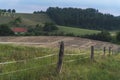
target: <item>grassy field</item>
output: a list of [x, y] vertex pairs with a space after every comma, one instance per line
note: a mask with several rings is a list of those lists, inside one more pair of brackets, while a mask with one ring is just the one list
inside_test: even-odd
[[96, 30], [91, 30], [85, 29], [75, 28], [63, 26], [58, 26], [59, 28], [59, 32], [70, 33], [72, 33], [77, 36], [78, 35], [80, 35], [93, 34], [101, 32]]
[[[1, 59], [0, 57], [0, 62], [6, 62], [13, 61], [24, 60], [20, 62], [16, 62], [10, 63], [0, 64], [0, 80], [119, 80], [120, 78], [119, 73], [120, 75], [120, 56], [119, 54], [111, 56], [107, 56], [103, 58], [100, 54], [102, 52], [98, 50], [95, 51], [95, 52], [97, 56], [95, 57], [95, 61], [93, 62], [90, 61], [89, 56], [90, 51], [88, 50], [66, 50], [65, 48], [65, 54], [81, 54], [83, 55], [75, 56], [69, 56], [65, 55], [64, 57], [64, 61], [62, 70], [61, 74], [57, 74], [56, 71], [56, 67], [58, 54], [59, 50], [56, 48], [57, 49], [47, 48], [42, 48], [26, 47], [11, 45], [0, 45], [0, 53]], [[42, 59], [37, 57], [39, 57], [41, 57], [50, 54], [56, 54], [55, 56], [44, 58]], [[70, 60], [76, 60], [72, 62], [66, 62]], [[89, 58], [84, 58], [84, 57], [88, 57]], [[85, 53], [84, 55], [81, 53]], [[36, 57], [39, 59], [35, 59]]]
[[45, 23], [46, 22], [52, 22], [52, 20], [45, 14], [35, 14], [21, 13], [20, 13], [13, 14], [16, 16], [14, 18], [10, 16], [0, 16], [0, 24], [8, 23], [9, 22], [13, 20], [18, 17], [21, 17], [22, 21], [22, 24], [25, 25], [32, 26], [37, 24], [41, 24], [41, 25]]

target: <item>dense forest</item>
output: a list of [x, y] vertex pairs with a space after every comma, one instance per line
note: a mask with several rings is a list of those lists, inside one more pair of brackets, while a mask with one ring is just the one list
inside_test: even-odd
[[117, 17], [110, 14], [104, 14], [95, 9], [91, 8], [84, 9], [78, 8], [65, 8], [53, 7], [49, 7], [46, 12], [52, 20], [54, 20], [56, 24], [61, 25], [75, 27], [83, 28], [88, 29], [103, 30], [115, 30], [120, 29], [120, 17]]

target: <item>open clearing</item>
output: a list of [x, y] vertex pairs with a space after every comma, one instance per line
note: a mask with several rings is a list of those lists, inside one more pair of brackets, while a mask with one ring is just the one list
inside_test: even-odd
[[60, 37], [56, 36], [30, 36], [32, 37], [28, 36], [26, 37], [0, 37], [0, 43], [3, 44], [15, 44], [31, 46], [42, 47], [55, 47], [59, 46], [59, 42], [62, 41], [66, 42], [65, 43], [65, 47], [72, 48], [76, 48], [83, 49], [90, 48], [91, 45], [92, 47], [92, 45], [98, 48], [100, 47], [103, 48], [104, 46], [109, 47], [111, 46], [112, 47], [116, 49], [120, 47], [119, 46], [111, 43], [98, 41], [87, 39], [80, 38], [76, 37], [68, 37], [58, 36]]

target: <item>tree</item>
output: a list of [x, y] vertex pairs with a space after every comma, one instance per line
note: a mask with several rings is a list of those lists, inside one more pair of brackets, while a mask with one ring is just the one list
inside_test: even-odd
[[4, 24], [3, 24], [1, 25], [0, 26], [0, 36], [9, 36], [14, 35], [14, 33], [10, 28], [8, 25]]
[[120, 29], [120, 16], [117, 17], [110, 14], [104, 14], [95, 9], [91, 8], [84, 9], [78, 8], [65, 8], [53, 7], [49, 7], [46, 12], [48, 15], [56, 24], [61, 25], [75, 27], [83, 28], [88, 29], [103, 30], [115, 30]]
[[5, 9], [3, 9], [3, 12], [6, 13], [8, 11]]
[[12, 13], [12, 10], [10, 9], [9, 8], [7, 12], [9, 13]]
[[116, 39], [119, 43], [120, 42], [120, 31], [116, 33]]
[[22, 22], [22, 18], [21, 17], [17, 17], [15, 20], [16, 23], [21, 23]]
[[57, 28], [53, 23], [45, 23], [44, 28], [43, 26], [43, 31], [50, 32], [55, 31], [53, 30], [58, 30], [58, 26]]
[[14, 9], [13, 8], [12, 13], [16, 13], [16, 10]]
[[101, 31], [101, 33], [89, 35], [85, 35], [81, 37], [86, 38], [87, 38], [95, 40], [105, 41], [108, 42], [112, 41], [112, 37], [108, 31]]

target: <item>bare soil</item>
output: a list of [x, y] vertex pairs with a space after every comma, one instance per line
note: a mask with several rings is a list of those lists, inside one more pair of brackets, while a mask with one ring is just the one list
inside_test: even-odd
[[65, 43], [65, 47], [72, 48], [77, 48], [81, 49], [90, 48], [90, 46], [95, 46], [97, 48], [103, 48], [104, 46], [107, 47], [113, 47], [111, 48], [118, 49], [119, 47], [119, 45], [114, 44], [106, 42], [98, 41], [87, 39], [75, 37], [68, 37], [58, 36], [60, 37], [56, 36], [29, 36], [25, 37], [0, 37], [0, 43], [3, 44], [15, 44], [29, 46], [44, 47], [57, 47], [59, 46], [59, 42], [62, 41], [66, 42]]

